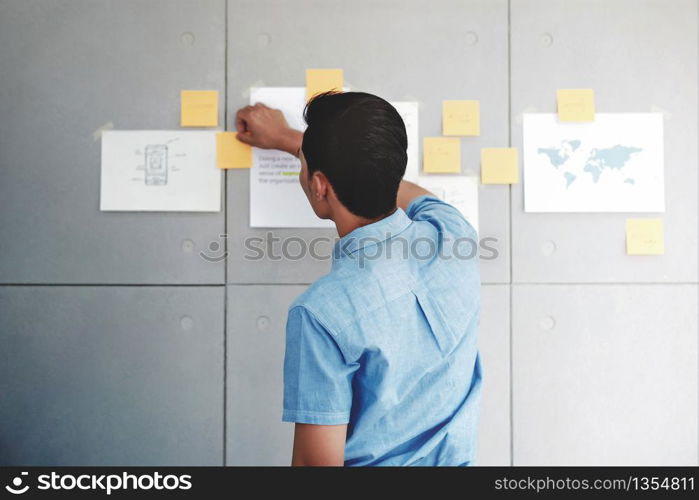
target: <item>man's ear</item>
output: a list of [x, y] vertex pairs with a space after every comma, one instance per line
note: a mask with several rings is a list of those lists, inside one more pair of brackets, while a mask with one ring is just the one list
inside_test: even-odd
[[313, 197], [317, 201], [322, 201], [327, 199], [328, 193], [331, 188], [330, 184], [326, 176], [321, 172], [317, 171], [312, 174], [311, 179], [310, 185], [311, 187], [310, 191]]

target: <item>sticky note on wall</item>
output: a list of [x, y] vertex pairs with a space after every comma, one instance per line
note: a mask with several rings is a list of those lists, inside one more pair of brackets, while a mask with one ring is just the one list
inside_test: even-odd
[[557, 108], [559, 121], [566, 122], [580, 122], [593, 121], [595, 113], [594, 93], [593, 89], [557, 89]]
[[342, 91], [343, 87], [343, 69], [306, 69], [306, 99], [307, 101], [312, 97], [317, 94], [333, 90]]
[[222, 169], [235, 168], [250, 168], [252, 165], [252, 147], [238, 140], [236, 136], [237, 132], [221, 132], [216, 134], [216, 149], [217, 167]]
[[218, 127], [218, 91], [212, 90], [181, 90], [181, 127]]
[[641, 219], [626, 219], [626, 246], [628, 255], [660, 255], [664, 254], [664, 237], [663, 220], [660, 218], [645, 218]]
[[459, 138], [427, 137], [423, 141], [423, 169], [425, 173], [461, 173], [461, 146]]
[[445, 100], [442, 104], [442, 134], [448, 136], [476, 136], [480, 135], [480, 108], [479, 101], [473, 100]]
[[483, 148], [481, 151], [481, 182], [484, 184], [513, 184], [518, 183], [519, 179], [518, 162], [518, 154], [516, 148]]

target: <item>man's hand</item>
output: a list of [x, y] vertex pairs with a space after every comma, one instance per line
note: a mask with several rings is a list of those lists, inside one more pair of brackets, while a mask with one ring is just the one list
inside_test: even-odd
[[261, 103], [257, 103], [240, 109], [236, 114], [236, 127], [238, 132], [237, 137], [240, 141], [255, 147], [266, 149], [278, 149], [296, 156], [301, 145], [303, 134], [299, 131], [290, 128], [281, 110], [271, 108]]

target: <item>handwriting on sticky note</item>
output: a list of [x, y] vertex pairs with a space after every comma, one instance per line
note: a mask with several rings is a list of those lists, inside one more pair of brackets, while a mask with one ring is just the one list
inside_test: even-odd
[[315, 95], [332, 90], [342, 91], [343, 87], [343, 69], [306, 69], [306, 100], [308, 100]]
[[516, 148], [483, 148], [481, 151], [481, 180], [482, 184], [515, 184], [519, 182], [518, 156]]
[[250, 168], [252, 165], [252, 147], [238, 140], [235, 132], [221, 132], [216, 134], [216, 149], [217, 167], [222, 169], [237, 168]]
[[423, 141], [423, 170], [427, 173], [460, 173], [461, 169], [461, 146], [459, 138], [427, 137]]
[[558, 117], [561, 122], [579, 122], [594, 121], [595, 111], [594, 93], [593, 89], [557, 89], [557, 101]]
[[480, 135], [480, 108], [479, 101], [471, 100], [444, 100], [442, 106], [442, 133], [446, 136], [476, 136]]
[[181, 90], [181, 127], [214, 127], [218, 126], [218, 91], [212, 90]]
[[626, 246], [628, 255], [660, 255], [664, 254], [664, 239], [663, 220], [660, 218], [646, 218], [642, 219], [626, 219]]

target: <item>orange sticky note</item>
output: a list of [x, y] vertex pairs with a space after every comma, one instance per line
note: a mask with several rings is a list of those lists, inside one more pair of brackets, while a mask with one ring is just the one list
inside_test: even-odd
[[518, 183], [518, 156], [516, 148], [483, 148], [481, 151], [481, 180], [482, 184], [514, 184]]
[[459, 138], [429, 137], [423, 138], [423, 169], [425, 173], [461, 173], [461, 144]]
[[557, 89], [557, 107], [559, 120], [563, 122], [581, 122], [594, 121], [595, 112], [594, 93], [593, 89]]
[[252, 147], [238, 140], [236, 136], [237, 132], [221, 132], [216, 134], [216, 157], [217, 167], [222, 169], [235, 168], [250, 168], [252, 165]]
[[218, 91], [212, 90], [181, 90], [181, 127], [218, 127]]
[[475, 100], [444, 100], [442, 106], [442, 133], [446, 136], [480, 136], [480, 110], [479, 101]]
[[343, 87], [343, 69], [306, 69], [306, 99], [307, 101], [316, 94], [326, 92], [332, 90], [342, 91]]
[[660, 218], [645, 218], [641, 219], [626, 219], [626, 246], [628, 255], [660, 255], [664, 254], [664, 239], [663, 220]]

